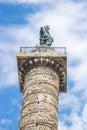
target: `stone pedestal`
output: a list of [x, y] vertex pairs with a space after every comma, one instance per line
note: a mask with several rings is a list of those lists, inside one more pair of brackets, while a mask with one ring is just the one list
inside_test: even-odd
[[66, 92], [66, 54], [61, 54], [61, 55], [50, 48], [44, 47], [40, 47], [30, 52], [22, 53], [22, 52], [17, 54], [18, 66], [19, 77], [20, 87], [20, 91], [23, 92], [23, 97], [21, 113], [19, 128], [19, 130], [58, 130], [58, 96], [59, 92]]

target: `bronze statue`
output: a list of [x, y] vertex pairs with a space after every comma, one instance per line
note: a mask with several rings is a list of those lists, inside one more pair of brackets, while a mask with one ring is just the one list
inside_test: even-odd
[[40, 45], [44, 45], [45, 44], [49, 46], [51, 46], [53, 41], [53, 39], [50, 34], [49, 31], [50, 27], [47, 25], [45, 26], [40, 28]]

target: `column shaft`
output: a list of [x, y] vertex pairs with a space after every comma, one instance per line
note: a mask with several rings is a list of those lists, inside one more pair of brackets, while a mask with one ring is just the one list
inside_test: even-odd
[[59, 84], [59, 78], [57, 73], [51, 68], [49, 67], [39, 66], [29, 71], [26, 76], [25, 79], [23, 94], [22, 108], [21, 113], [20, 126], [19, 130], [58, 130], [58, 102]]

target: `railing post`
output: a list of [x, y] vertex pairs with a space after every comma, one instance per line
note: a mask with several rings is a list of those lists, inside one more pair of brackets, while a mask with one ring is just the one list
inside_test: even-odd
[[[44, 47], [41, 46], [40, 48], [34, 47], [20, 47], [20, 52], [31, 52], [32, 50], [39, 49], [39, 52], [41, 47], [45, 52]], [[66, 48], [64, 47], [51, 47], [53, 50], [57, 52], [62, 54], [66, 54]]]

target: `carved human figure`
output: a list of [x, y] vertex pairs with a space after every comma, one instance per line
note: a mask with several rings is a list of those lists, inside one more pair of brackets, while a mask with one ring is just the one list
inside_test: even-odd
[[47, 25], [45, 26], [40, 28], [40, 45], [44, 45], [45, 44], [49, 46], [51, 46], [53, 41], [53, 39], [50, 34], [49, 31], [50, 27]]

